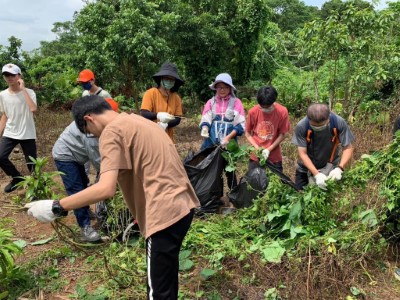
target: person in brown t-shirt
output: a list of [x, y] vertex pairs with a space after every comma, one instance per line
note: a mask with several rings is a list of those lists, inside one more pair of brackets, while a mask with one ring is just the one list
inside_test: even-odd
[[182, 113], [182, 102], [180, 97], [177, 92], [180, 86], [181, 86], [185, 83], [178, 74], [176, 64], [165, 62], [157, 73], [152, 76], [158, 87], [154, 87], [147, 90], [143, 96], [140, 114], [144, 117], [155, 122], [158, 122], [159, 126], [164, 129], [174, 142], [173, 128], [180, 124]]
[[150, 299], [177, 299], [178, 287], [179, 252], [184, 238], [190, 226], [193, 216], [193, 210], [200, 205], [174, 145], [171, 140], [157, 124], [134, 114], [118, 113], [110, 109], [109, 105], [100, 96], [88, 96], [92, 99], [82, 98], [74, 103], [72, 110], [77, 126], [82, 132], [99, 137], [99, 146], [101, 157], [100, 177], [97, 183], [78, 193], [57, 201], [49, 200], [36, 201], [27, 205], [29, 214], [43, 222], [52, 222], [55, 218], [65, 215], [70, 210], [95, 203], [112, 197], [115, 193], [117, 182], [122, 192], [124, 199], [131, 212], [138, 223], [141, 233], [145, 236], [147, 247], [148, 281], [148, 294]]

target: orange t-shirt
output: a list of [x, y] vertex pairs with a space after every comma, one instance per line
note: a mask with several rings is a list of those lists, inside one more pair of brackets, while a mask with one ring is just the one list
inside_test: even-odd
[[[183, 112], [182, 111], [182, 102], [180, 97], [176, 92], [172, 93], [168, 96], [164, 96], [159, 90], [158, 88], [152, 88], [147, 90], [144, 95], [142, 101], [141, 110], [147, 110], [154, 113], [162, 112], [166, 112], [172, 115], [177, 116], [182, 116]], [[173, 132], [173, 128], [167, 127], [166, 132], [174, 142]], [[155, 120], [156, 123], [159, 120]]]
[[175, 147], [171, 140], [157, 124], [138, 115], [122, 113], [105, 127], [99, 139], [99, 146], [101, 157], [101, 173], [113, 170], [119, 170], [118, 182], [125, 201], [134, 217], [137, 221], [141, 232], [145, 238], [172, 225], [189, 213], [191, 209], [200, 206], [199, 201], [194, 191]]

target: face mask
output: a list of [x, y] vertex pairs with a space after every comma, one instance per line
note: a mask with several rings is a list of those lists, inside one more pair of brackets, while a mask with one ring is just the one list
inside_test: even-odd
[[322, 131], [328, 127], [328, 124], [327, 124], [320, 126], [312, 126], [310, 123], [310, 126], [313, 130], [317, 132]]
[[175, 83], [175, 80], [166, 79], [162, 79], [161, 81], [161, 85], [167, 90], [169, 90], [174, 87]]
[[272, 105], [268, 108], [261, 108], [262, 111], [266, 113], [270, 113], [274, 110], [274, 106]]
[[92, 88], [92, 84], [89, 82], [84, 83], [82, 84], [82, 88], [85, 90], [90, 90]]

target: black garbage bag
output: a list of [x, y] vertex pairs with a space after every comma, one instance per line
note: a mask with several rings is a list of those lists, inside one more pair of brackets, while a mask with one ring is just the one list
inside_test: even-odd
[[239, 184], [230, 192], [228, 196], [230, 200], [236, 208], [243, 208], [248, 207], [252, 205], [254, 199], [260, 195], [264, 194], [269, 182], [268, 178], [264, 169], [260, 167], [258, 167], [248, 171], [240, 180]]
[[224, 203], [220, 199], [223, 195], [223, 182], [222, 173], [224, 169], [224, 159], [222, 156], [220, 147], [210, 147], [194, 154], [190, 153], [184, 160], [184, 166], [190, 181], [201, 204], [200, 212], [213, 213], [217, 211], [218, 207]]

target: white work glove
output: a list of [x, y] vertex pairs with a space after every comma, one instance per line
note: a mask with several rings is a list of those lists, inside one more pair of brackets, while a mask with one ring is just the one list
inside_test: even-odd
[[53, 214], [52, 210], [53, 200], [38, 200], [40, 201], [36, 201], [28, 203], [23, 207], [28, 208], [28, 210], [27, 214], [34, 217], [35, 218], [40, 221], [46, 223], [54, 221], [57, 217]]
[[221, 147], [223, 148], [227, 147], [226, 146], [229, 142], [230, 141], [226, 138], [224, 138], [220, 143]]
[[234, 117], [234, 111], [231, 109], [227, 109], [225, 113], [225, 118], [228, 120], [232, 120]]
[[157, 118], [160, 122], [164, 123], [168, 123], [168, 122], [173, 120], [176, 118], [170, 114], [166, 112], [160, 112], [158, 113], [157, 114]]
[[165, 131], [168, 126], [168, 124], [163, 122], [158, 122], [158, 125]]
[[341, 180], [342, 176], [343, 170], [338, 167], [335, 168], [331, 171], [330, 172], [328, 176], [328, 179]]
[[322, 173], [318, 173], [318, 174], [314, 176], [316, 183], [320, 189], [326, 190], [327, 189], [327, 185], [325, 181], [327, 180], [327, 176], [326, 175]]
[[201, 136], [205, 138], [209, 138], [209, 130], [207, 126], [203, 126], [201, 132]]
[[264, 149], [262, 152], [262, 155], [265, 160], [268, 160], [269, 154], [270, 156], [270, 151], [268, 149]]

